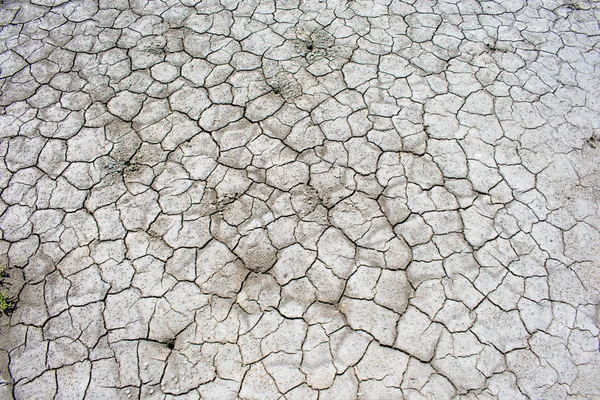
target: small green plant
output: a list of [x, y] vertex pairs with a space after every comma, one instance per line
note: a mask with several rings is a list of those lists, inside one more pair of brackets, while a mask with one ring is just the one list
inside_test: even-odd
[[14, 306], [13, 302], [9, 299], [7, 292], [4, 290], [0, 292], [0, 314], [3, 314], [7, 315], [13, 310]]
[[[15, 309], [15, 304], [14, 300], [10, 298], [6, 290], [0, 290], [0, 314], [8, 315]], [[0, 266], [0, 287], [5, 287], [7, 284], [5, 280], [8, 276], [7, 272], [3, 266]]]

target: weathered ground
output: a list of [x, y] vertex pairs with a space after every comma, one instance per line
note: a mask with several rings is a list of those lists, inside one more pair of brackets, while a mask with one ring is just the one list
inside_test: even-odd
[[33, 399], [485, 399], [600, 399], [599, 307], [600, 299], [600, 11], [589, 1], [220, 0], [146, 1], [5, 0], [0, 7], [0, 190], [1, 264], [8, 269], [9, 294], [19, 299], [15, 313], [0, 320], [0, 398]]

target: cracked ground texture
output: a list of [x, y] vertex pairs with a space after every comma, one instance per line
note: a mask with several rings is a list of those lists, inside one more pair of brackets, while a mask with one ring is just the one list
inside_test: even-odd
[[8, 273], [8, 294], [17, 298], [17, 309], [0, 322], [0, 399], [436, 399], [600, 399], [599, 317], [600, 313], [600, 9], [588, 1], [362, 0], [83, 0], [5, 0], [0, 6], [0, 262]]

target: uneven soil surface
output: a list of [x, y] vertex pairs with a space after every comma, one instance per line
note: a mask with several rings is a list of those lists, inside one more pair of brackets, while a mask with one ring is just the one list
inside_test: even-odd
[[0, 5], [0, 263], [5, 272], [3, 291], [17, 307], [0, 318], [0, 399], [187, 399], [326, 400], [383, 399], [600, 399], [600, 9], [596, 2], [553, 0], [375, 0], [30, 0], [4, 0]]

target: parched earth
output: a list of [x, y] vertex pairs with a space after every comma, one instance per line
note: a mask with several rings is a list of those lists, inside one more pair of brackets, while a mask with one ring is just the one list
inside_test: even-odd
[[279, 399], [324, 400], [343, 399], [600, 399], [600, 7], [591, 1], [361, 0], [99, 0], [4, 0], [0, 7], [0, 265], [7, 270], [6, 292], [16, 300], [16, 310], [0, 319], [0, 399]]

